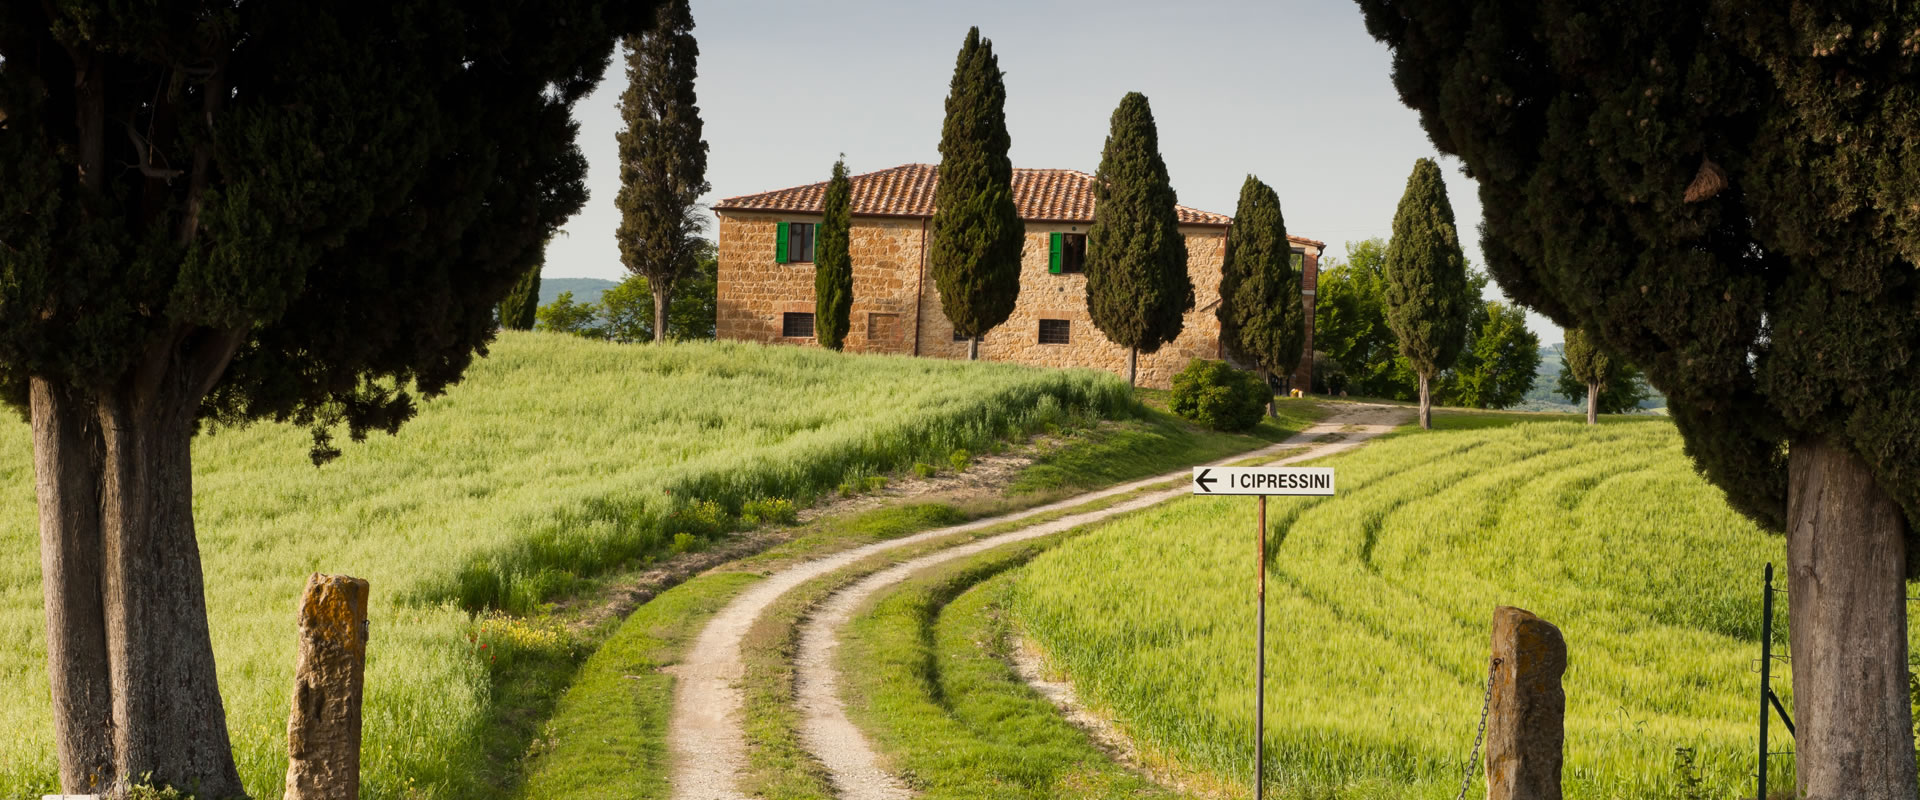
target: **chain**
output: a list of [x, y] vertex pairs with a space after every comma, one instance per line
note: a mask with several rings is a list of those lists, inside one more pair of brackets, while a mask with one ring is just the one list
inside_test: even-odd
[[1483, 698], [1483, 706], [1478, 728], [1472, 749], [1463, 768], [1462, 782], [1456, 800], [1464, 800], [1466, 794], [1479, 763], [1478, 755], [1485, 733], [1494, 679], [1498, 667], [1503, 661], [1499, 658], [1493, 658], [1490, 664], [1486, 689]]

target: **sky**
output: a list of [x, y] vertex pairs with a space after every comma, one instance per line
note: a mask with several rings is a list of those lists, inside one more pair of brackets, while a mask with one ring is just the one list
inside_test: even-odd
[[[1290, 234], [1327, 242], [1327, 255], [1343, 258], [1347, 242], [1390, 236], [1392, 217], [1416, 158], [1439, 157], [1468, 258], [1480, 264], [1477, 191], [1452, 158], [1441, 158], [1391, 85], [1389, 50], [1366, 33], [1359, 9], [1349, 0], [1188, 0], [1178, 3], [1125, 0], [1047, 0], [940, 2], [921, 0], [692, 0], [700, 53], [696, 89], [709, 152], [707, 177], [713, 189], [701, 203], [822, 181], [842, 153], [855, 174], [916, 162], [936, 163], [946, 95], [958, 50], [972, 25], [991, 41], [1005, 76], [1012, 163], [1017, 167], [1095, 171], [1114, 107], [1129, 90], [1147, 94], [1158, 126], [1160, 147], [1181, 204], [1232, 215], [1243, 178], [1252, 173], [1277, 190]], [[616, 246], [618, 171], [614, 134], [622, 127], [617, 100], [625, 88], [624, 59], [617, 55], [599, 89], [576, 105], [591, 199], [550, 246], [542, 276], [620, 279], [626, 276]], [[1545, 344], [1562, 340], [1558, 326], [1531, 312], [1528, 323]]]

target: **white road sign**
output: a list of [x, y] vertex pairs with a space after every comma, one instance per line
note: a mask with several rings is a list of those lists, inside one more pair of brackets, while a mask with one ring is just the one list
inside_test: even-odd
[[1196, 495], [1315, 495], [1330, 496], [1335, 493], [1334, 469], [1323, 467], [1194, 467], [1192, 481], [1192, 492]]

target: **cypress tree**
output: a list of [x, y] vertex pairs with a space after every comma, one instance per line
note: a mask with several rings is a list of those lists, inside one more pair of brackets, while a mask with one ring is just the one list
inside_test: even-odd
[[1181, 334], [1185, 312], [1194, 308], [1194, 290], [1187, 269], [1186, 242], [1178, 229], [1177, 200], [1157, 145], [1157, 131], [1146, 96], [1130, 91], [1116, 108], [1094, 183], [1095, 219], [1089, 230], [1085, 260], [1088, 306], [1093, 324], [1113, 342], [1129, 348], [1128, 373], [1130, 384], [1136, 383], [1138, 353], [1152, 353]]
[[1488, 267], [1510, 295], [1568, 328], [1583, 327], [1612, 354], [1641, 368], [1660, 391], [1697, 467], [1742, 511], [1786, 538], [1794, 703], [1819, 712], [1796, 719], [1797, 797], [1912, 800], [1917, 789], [1908, 674], [1906, 587], [1920, 514], [1920, 282], [1920, 184], [1913, 155], [1920, 133], [1919, 5], [1645, 0], [1579, 5], [1470, 0], [1443, 5], [1361, 0], [1369, 31], [1393, 49], [1395, 85], [1439, 149], [1459, 156], [1479, 183]]
[[573, 106], [594, 88], [619, 37], [646, 28], [651, 3], [541, 2], [248, 3], [179, 4], [0, 3], [0, 331], [0, 395], [29, 416], [37, 490], [51, 712], [62, 793], [118, 795], [141, 779], [211, 797], [242, 797], [220, 696], [194, 521], [193, 436], [207, 422], [286, 421], [312, 429], [315, 460], [336, 456], [332, 432], [397, 431], [423, 399], [445, 393], [496, 333], [496, 306], [539, 259], [543, 242], [585, 202], [585, 162], [576, 145]]
[[1454, 217], [1438, 165], [1432, 159], [1418, 159], [1395, 215], [1386, 261], [1388, 323], [1419, 379], [1419, 422], [1423, 429], [1431, 429], [1431, 384], [1435, 375], [1451, 366], [1464, 345], [1469, 314], [1476, 299], [1470, 296], [1464, 255], [1458, 240]]
[[502, 328], [514, 330], [533, 330], [539, 302], [541, 271], [542, 265], [537, 263], [527, 271], [509, 292], [508, 296], [500, 303], [500, 320]]
[[833, 167], [823, 202], [824, 217], [817, 235], [815, 260], [816, 336], [821, 346], [837, 351], [842, 349], [850, 324], [850, 312], [852, 303], [853, 279], [850, 257], [850, 200], [851, 188], [843, 156]]
[[622, 218], [617, 234], [623, 263], [632, 273], [646, 277], [653, 294], [655, 341], [664, 341], [668, 333], [668, 311], [680, 278], [693, 269], [703, 225], [697, 201], [709, 188], [705, 175], [708, 148], [702, 137], [702, 125], [694, 86], [698, 52], [688, 0], [666, 0], [659, 6], [657, 22], [650, 32], [626, 39], [628, 88], [619, 101], [626, 129], [617, 134], [622, 185], [616, 200]]
[[1610, 361], [1608, 354], [1584, 331], [1578, 328], [1566, 330], [1563, 352], [1568, 374], [1587, 388], [1587, 424], [1597, 424], [1599, 397], [1602, 384], [1609, 371]]
[[[1305, 314], [1299, 274], [1292, 265], [1292, 251], [1276, 191], [1249, 174], [1243, 183], [1224, 259], [1219, 289], [1221, 301], [1215, 310], [1222, 329], [1222, 340], [1234, 354], [1254, 362], [1263, 380], [1270, 374], [1291, 375], [1303, 358]], [[1274, 403], [1268, 402], [1268, 414], [1275, 414]]]
[[1012, 169], [1008, 154], [1010, 139], [1005, 122], [1005, 86], [990, 40], [982, 38], [977, 27], [971, 29], [959, 54], [950, 86], [940, 145], [941, 159], [931, 229], [930, 266], [945, 314], [957, 334], [969, 338], [969, 359], [978, 359], [979, 337], [1011, 316], [1017, 300], [1024, 229], [1012, 197]]

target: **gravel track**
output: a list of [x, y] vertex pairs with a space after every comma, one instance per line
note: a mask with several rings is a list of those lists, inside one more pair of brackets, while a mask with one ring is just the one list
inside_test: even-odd
[[[1187, 476], [1189, 468], [1025, 510], [868, 545], [791, 566], [750, 587], [722, 610], [704, 628], [680, 664], [671, 668], [677, 679], [668, 732], [674, 800], [746, 800], [737, 785], [746, 764], [745, 736], [739, 718], [743, 703], [741, 643], [748, 629], [781, 595], [807, 581], [884, 552], [946, 536], [1038, 516]], [[1073, 515], [932, 553], [878, 572], [830, 597], [802, 628], [796, 680], [805, 744], [830, 770], [834, 786], [844, 800], [903, 800], [913, 793], [883, 768], [864, 736], [850, 723], [837, 693], [837, 678], [831, 662], [840, 628], [858, 605], [875, 593], [929, 567], [1005, 544], [1040, 537], [1150, 506], [1190, 492], [1183, 486], [1148, 494], [1102, 509]], [[1269, 456], [1285, 449], [1313, 445], [1310, 450], [1274, 463], [1290, 463], [1350, 449], [1406, 420], [1406, 408], [1352, 404], [1281, 443], [1216, 462], [1227, 463]], [[1317, 442], [1333, 433], [1338, 441]]]

